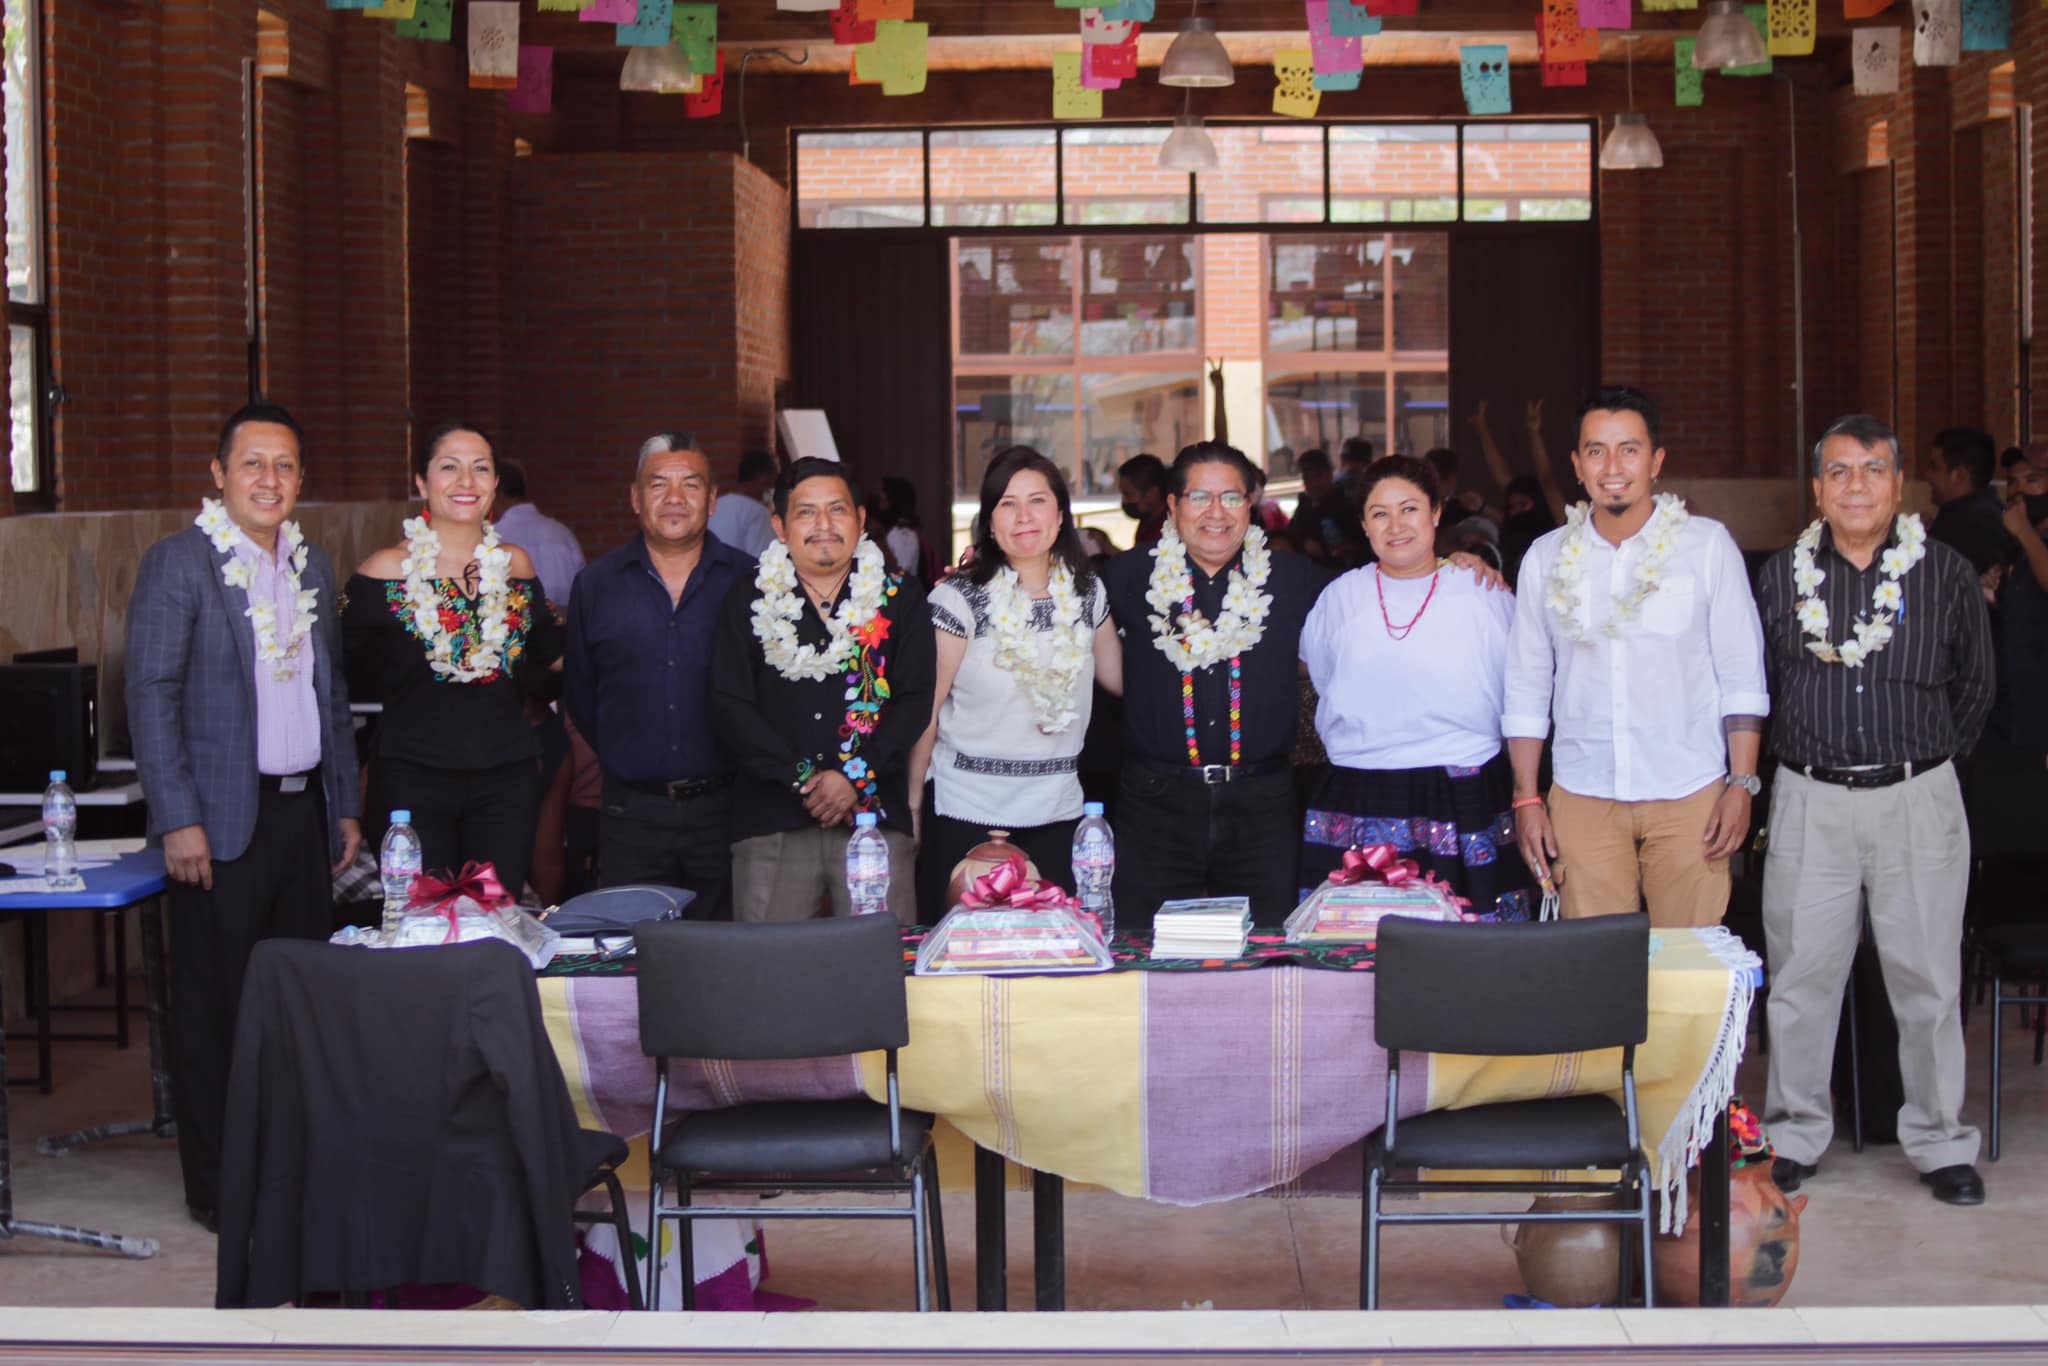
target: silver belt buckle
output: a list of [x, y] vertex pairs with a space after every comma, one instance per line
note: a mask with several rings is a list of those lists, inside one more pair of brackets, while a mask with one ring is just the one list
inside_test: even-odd
[[302, 773], [280, 777], [279, 791], [284, 794], [294, 794], [302, 792], [306, 789], [308, 781], [307, 775]]
[[1216, 764], [1202, 765], [1201, 771], [1203, 780], [1206, 784], [1212, 785], [1231, 781], [1233, 771], [1230, 765]]

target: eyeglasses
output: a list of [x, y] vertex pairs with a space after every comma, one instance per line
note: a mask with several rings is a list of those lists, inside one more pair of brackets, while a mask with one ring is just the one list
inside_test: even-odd
[[1204, 489], [1187, 491], [1182, 497], [1183, 501], [1198, 512], [1207, 510], [1212, 504], [1220, 504], [1225, 510], [1238, 511], [1246, 507], [1249, 501], [1248, 495], [1239, 491], [1228, 491], [1217, 493]]

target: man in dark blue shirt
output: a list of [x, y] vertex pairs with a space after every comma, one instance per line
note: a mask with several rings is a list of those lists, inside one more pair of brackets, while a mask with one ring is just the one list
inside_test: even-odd
[[730, 919], [730, 815], [733, 760], [718, 738], [709, 703], [711, 646], [722, 605], [735, 582], [754, 574], [755, 560], [706, 531], [717, 495], [707, 458], [688, 435], [663, 433], [643, 444], [630, 497], [642, 534], [587, 567], [575, 580], [567, 635], [564, 702], [570, 718], [598, 756], [604, 775], [599, 864], [605, 886], [647, 882], [686, 887], [696, 893], [691, 918]]

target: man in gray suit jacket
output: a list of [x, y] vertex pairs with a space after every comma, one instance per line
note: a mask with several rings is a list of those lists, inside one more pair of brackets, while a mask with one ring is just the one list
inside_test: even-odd
[[161, 839], [173, 885], [170, 895], [174, 1098], [187, 1202], [195, 1220], [215, 1228], [228, 1072], [244, 972], [254, 943], [268, 937], [326, 938], [332, 926], [331, 872], [352, 862], [361, 843], [356, 759], [344, 680], [335, 575], [326, 553], [304, 542], [291, 516], [303, 479], [300, 429], [283, 407], [255, 402], [226, 421], [211, 471], [222, 500], [206, 500], [196, 525], [156, 543], [143, 557], [128, 612], [126, 702], [152, 837]]

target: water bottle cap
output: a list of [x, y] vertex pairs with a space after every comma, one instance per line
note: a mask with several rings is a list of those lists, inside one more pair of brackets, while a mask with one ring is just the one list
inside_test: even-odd
[[390, 820], [393, 825], [410, 823], [412, 814], [409, 809], [394, 809], [390, 814]]
[[67, 776], [67, 771], [59, 769], [50, 771], [49, 776], [49, 781], [53, 783], [64, 782]]
[[1097, 801], [1084, 802], [1084, 816], [1102, 816], [1105, 810], [1104, 803]]
[[855, 822], [857, 828], [866, 828], [876, 826], [878, 821], [877, 813], [872, 812], [856, 813]]

